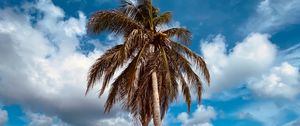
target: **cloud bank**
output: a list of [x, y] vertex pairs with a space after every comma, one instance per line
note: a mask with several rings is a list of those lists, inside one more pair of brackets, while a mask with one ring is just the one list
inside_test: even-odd
[[[208, 98], [212, 95], [220, 93], [222, 91], [240, 87], [244, 85], [253, 91], [255, 95], [266, 97], [277, 97], [292, 99], [299, 95], [298, 89], [300, 88], [299, 68], [290, 64], [288, 60], [278, 60], [277, 56], [279, 56], [277, 48], [269, 39], [269, 35], [257, 33], [252, 33], [241, 42], [239, 42], [230, 50], [226, 49], [225, 41], [225, 37], [221, 35], [216, 35], [213, 39], [209, 40], [204, 40], [201, 45], [201, 49], [203, 56], [207, 63], [210, 71], [212, 80], [211, 82], [211, 86], [206, 88], [206, 95]], [[293, 53], [288, 53], [291, 55], [295, 55], [294, 50]]]
[[300, 79], [299, 68], [293, 66], [286, 62], [285, 62], [278, 66], [273, 67], [267, 75], [262, 75], [262, 77], [254, 80], [251, 80], [248, 85], [253, 90], [260, 96], [266, 97], [285, 98], [292, 99], [296, 97], [299, 93], [300, 85]]
[[218, 35], [210, 41], [209, 40], [203, 41], [201, 45], [201, 49], [203, 56], [207, 63], [210, 71], [212, 80], [211, 85], [208, 89], [207, 87], [207, 92], [212, 93], [219, 92], [222, 90], [231, 89], [229, 88], [237, 87], [237, 85], [242, 83], [249, 78], [258, 76], [262, 73], [266, 71], [272, 66], [274, 59], [276, 55], [276, 46], [269, 41], [269, 36], [265, 34], [260, 34], [251, 34], [241, 42], [238, 43], [232, 50], [228, 51], [225, 44], [225, 37], [221, 35]]
[[[99, 122], [116, 117], [118, 113], [123, 113], [118, 106], [108, 114], [103, 113], [104, 100], [106, 100], [105, 95], [101, 99], [97, 99], [97, 94], [95, 90], [91, 92], [89, 96], [85, 96], [86, 76], [89, 67], [94, 60], [103, 53], [104, 50], [95, 50], [87, 56], [78, 51], [80, 40], [85, 34], [86, 16], [81, 12], [78, 13], [78, 18], [71, 17], [67, 19], [62, 9], [56, 6], [49, 0], [41, 0], [33, 4], [29, 3], [24, 6], [25, 12], [16, 11], [11, 8], [7, 8], [0, 10], [0, 17], [5, 17], [0, 19], [0, 57], [5, 60], [0, 60], [0, 98], [5, 105], [14, 104], [21, 105], [23, 109], [32, 114], [27, 114], [27, 118], [31, 121], [30, 125], [55, 125], [57, 120], [61, 120], [61, 124], [68, 124], [76, 126], [89, 125], [95, 125]], [[32, 16], [31, 12], [41, 13], [41, 16]], [[127, 121], [125, 118], [121, 121]]]

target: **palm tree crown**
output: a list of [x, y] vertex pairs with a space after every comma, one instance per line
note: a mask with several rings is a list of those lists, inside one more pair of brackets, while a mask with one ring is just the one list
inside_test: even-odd
[[119, 76], [112, 82], [105, 106], [105, 112], [109, 112], [113, 105], [117, 102], [121, 102], [124, 108], [134, 115], [142, 125], [148, 125], [154, 112], [153, 107], [154, 101], [152, 96], [153, 92], [151, 75], [154, 71], [157, 75], [157, 82], [161, 117], [162, 119], [167, 110], [170, 103], [172, 103], [178, 96], [178, 89], [181, 89], [186, 102], [188, 106], [188, 111], [190, 111], [191, 101], [190, 89], [197, 91], [198, 101], [201, 101], [202, 87], [202, 81], [191, 67], [191, 63], [196, 64], [197, 68], [202, 71], [205, 80], [209, 83], [210, 77], [206, 64], [203, 59], [184, 45], [191, 43], [191, 34], [186, 28], [173, 28], [161, 31], [156, 29], [160, 26], [170, 22], [172, 16], [170, 12], [160, 13], [158, 9], [152, 6], [151, 0], [138, 0], [136, 4], [128, 0], [122, 0], [120, 8], [113, 10], [95, 12], [91, 17], [87, 26], [88, 32], [97, 34], [106, 31], [122, 35], [124, 38], [124, 43], [116, 46], [108, 50], [99, 58], [95, 62], [91, 67], [88, 76], [87, 92], [94, 86], [97, 80], [103, 80], [102, 87], [99, 93], [99, 97], [103, 94], [117, 68], [125, 68]]

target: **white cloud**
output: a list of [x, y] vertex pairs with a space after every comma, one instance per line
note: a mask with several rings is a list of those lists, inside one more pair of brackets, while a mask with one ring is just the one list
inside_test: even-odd
[[293, 66], [286, 62], [284, 62], [279, 66], [273, 67], [268, 75], [264, 75], [260, 78], [252, 80], [248, 85], [253, 90], [260, 96], [267, 97], [273, 97], [277, 98], [279, 97], [291, 99], [295, 98], [299, 93], [300, 85], [300, 77], [299, 68], [297, 68]]
[[263, 100], [261, 101], [256, 101], [252, 103], [248, 104], [240, 109], [234, 114], [240, 119], [246, 119], [255, 120], [261, 123], [265, 126], [298, 126], [299, 122], [299, 119], [294, 119], [296, 120], [291, 121], [291, 115], [295, 116], [295, 117], [299, 118], [300, 114], [299, 107], [299, 101], [281, 100]]
[[[64, 16], [64, 11], [60, 8], [54, 5], [51, 0], [39, 0], [39, 2], [37, 2], [36, 7], [39, 10], [43, 12], [52, 12], [50, 13], [46, 13], [46, 17], [47, 16], [54, 18], [63, 18]], [[51, 23], [50, 21], [49, 23]]]
[[103, 107], [107, 93], [99, 100], [95, 89], [88, 96], [84, 96], [86, 84], [86, 76], [89, 68], [93, 61], [103, 53], [104, 49], [98, 49], [92, 52], [87, 56], [77, 51], [79, 40], [85, 33], [86, 16], [79, 11], [79, 18], [70, 17], [66, 19], [63, 10], [55, 5], [49, 0], [41, 0], [34, 4], [30, 4], [29, 9], [36, 9], [45, 15], [41, 18], [38, 18], [36, 24], [33, 26], [29, 20], [33, 18], [26, 12], [16, 12], [9, 8], [0, 10], [0, 17], [5, 17], [0, 19], [0, 57], [6, 60], [0, 60], [0, 98], [4, 105], [9, 104], [17, 104], [26, 110], [36, 113], [42, 113], [42, 115], [36, 116], [26, 115], [33, 118], [33, 124], [40, 123], [46, 123], [53, 121], [53, 117], [71, 125], [77, 126], [88, 125], [94, 125], [103, 119], [112, 118], [116, 117], [118, 113], [123, 113], [118, 106], [113, 109], [111, 113], [103, 114]]
[[28, 120], [29, 118], [29, 122], [28, 126], [69, 126], [60, 120], [54, 117], [49, 117], [45, 115], [29, 112], [26, 113]]
[[6, 110], [2, 110], [0, 107], [0, 124], [1, 126], [5, 124], [8, 120], [8, 114]]
[[[237, 113], [235, 113], [236, 117], [240, 119], [245, 119], [256, 120], [267, 126], [276, 126], [282, 125], [286, 122], [290, 115], [292, 113], [299, 117], [300, 113], [298, 100], [300, 85], [300, 78], [299, 67], [297, 67], [297, 60], [299, 49], [299, 45], [290, 48], [279, 53], [276, 47], [269, 39], [269, 35], [256, 33], [248, 36], [242, 42], [238, 42], [231, 50], [226, 50], [225, 38], [220, 35], [216, 36], [211, 40], [203, 41], [201, 47], [202, 53], [208, 65], [211, 74], [212, 82], [210, 87], [205, 88], [205, 95], [218, 97], [217, 99], [229, 99], [233, 97], [226, 92], [231, 92], [238, 97], [249, 95], [249, 93], [254, 93], [249, 97], [258, 96], [253, 101], [253, 103], [245, 106]], [[180, 118], [185, 121], [188, 116], [183, 113]], [[243, 90], [239, 89], [242, 85]], [[261, 99], [265, 102], [260, 102]], [[291, 124], [296, 123], [298, 122], [292, 122]], [[289, 62], [294, 61], [292, 64]]]
[[256, 12], [245, 24], [245, 25], [240, 28], [240, 32], [241, 31], [247, 34], [251, 32], [276, 32], [276, 31], [289, 25], [298, 23], [300, 20], [300, 1], [298, 0], [263, 0], [257, 5]]
[[262, 123], [266, 126], [278, 126], [278, 124], [284, 120], [281, 119], [283, 119], [280, 115], [280, 114], [283, 115], [284, 111], [283, 112], [281, 107], [275, 105], [274, 103], [270, 102], [265, 102], [261, 103], [257, 102], [258, 103], [251, 104], [247, 106], [238, 112], [237, 115], [239, 117], [241, 117], [241, 115], [246, 114], [245, 118], [254, 119]]
[[210, 71], [212, 82], [211, 86], [206, 88], [205, 96], [209, 98], [211, 95], [223, 93], [222, 95], [217, 97], [226, 97], [226, 91], [239, 87], [243, 84], [247, 84], [248, 88], [252, 89], [257, 96], [277, 98], [285, 98], [292, 99], [299, 95], [300, 84], [299, 69], [289, 63], [291, 59], [297, 59], [298, 50], [298, 46], [293, 47], [277, 54], [277, 47], [269, 40], [269, 36], [265, 34], [254, 33], [250, 35], [241, 42], [234, 46], [232, 50], [227, 51], [224, 37], [220, 35], [215, 36], [211, 41], [203, 41], [201, 45], [202, 53], [208, 65]]
[[248, 78], [259, 77], [263, 73], [269, 69], [273, 64], [274, 58], [275, 60], [277, 49], [276, 51], [276, 46], [272, 44], [269, 40], [269, 36], [265, 34], [260, 34], [256, 33], [250, 35], [241, 42], [239, 42], [231, 51], [227, 51], [225, 43], [225, 38], [220, 35], [216, 36], [211, 42], [207, 41], [203, 41], [201, 45], [201, 50], [205, 60], [207, 63], [210, 71], [211, 77], [211, 86], [206, 89], [206, 95], [210, 95], [215, 93], [219, 93], [220, 91], [237, 87], [241, 84], [245, 82]]
[[109, 118], [101, 120], [98, 123], [97, 121], [97, 125], [102, 126], [102, 125], [105, 126], [131, 126], [134, 124], [132, 123], [133, 119], [129, 117], [131, 116], [129, 115], [118, 115], [118, 117], [113, 118]]
[[192, 115], [191, 117], [185, 112], [180, 113], [177, 117], [177, 118], [182, 124], [182, 126], [212, 126], [212, 124], [210, 122], [211, 120], [216, 118], [217, 113], [215, 111], [213, 107], [209, 106], [206, 107], [202, 105], [198, 105], [196, 111], [192, 113]]

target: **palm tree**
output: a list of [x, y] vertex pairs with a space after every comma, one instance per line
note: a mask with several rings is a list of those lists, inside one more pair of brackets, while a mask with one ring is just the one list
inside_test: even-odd
[[109, 112], [115, 103], [120, 102], [124, 108], [136, 117], [143, 126], [147, 126], [153, 117], [154, 126], [161, 126], [161, 122], [168, 108], [169, 104], [175, 101], [178, 95], [178, 89], [181, 89], [186, 102], [188, 106], [188, 111], [190, 111], [191, 101], [191, 96], [190, 91], [191, 89], [197, 92], [197, 97], [199, 102], [201, 101], [202, 87], [202, 81], [191, 67], [191, 63], [195, 65], [198, 69], [202, 71], [203, 76], [209, 85], [210, 80], [210, 76], [204, 60], [184, 45], [191, 43], [191, 34], [186, 28], [173, 28], [166, 30], [158, 30], [159, 26], [169, 23], [172, 17], [170, 12], [160, 13], [158, 9], [152, 6], [151, 0], [138, 0], [136, 4], [128, 0], [122, 0], [120, 8], [113, 10], [95, 12], [91, 17], [87, 25], [88, 32], [96, 34], [106, 31], [118, 34], [124, 36], [124, 43], [113, 47], [96, 60], [90, 69], [88, 76], [87, 93], [95, 84], [99, 80], [103, 80], [102, 87], [99, 93], [99, 97], [103, 94], [115, 72], [119, 68], [125, 68], [122, 72], [110, 85], [110, 89], [107, 100], [105, 104], [105, 112]]

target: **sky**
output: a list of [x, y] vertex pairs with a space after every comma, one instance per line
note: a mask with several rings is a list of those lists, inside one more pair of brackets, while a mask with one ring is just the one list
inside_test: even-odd
[[[201, 105], [194, 99], [189, 113], [181, 95], [170, 107], [163, 121], [164, 126], [300, 126], [300, 0], [294, 0], [163, 0], [153, 0], [153, 4], [160, 8], [160, 12], [169, 11], [173, 12], [173, 21], [165, 27], [186, 27], [193, 33], [193, 42], [189, 47], [207, 62], [212, 81], [210, 86], [204, 86], [204, 95]], [[120, 0], [4, 0], [0, 0], [0, 7], [0, 126], [133, 126], [131, 116], [118, 105], [114, 106], [110, 113], [103, 113], [107, 92], [101, 98], [97, 97], [98, 89], [94, 89], [86, 96], [84, 95], [86, 87], [86, 78], [88, 70], [97, 57], [101, 56], [106, 50], [115, 45], [122, 42], [122, 37], [107, 33], [96, 36], [87, 34], [85, 26], [89, 18], [95, 11], [104, 10], [110, 10], [119, 6]]]

